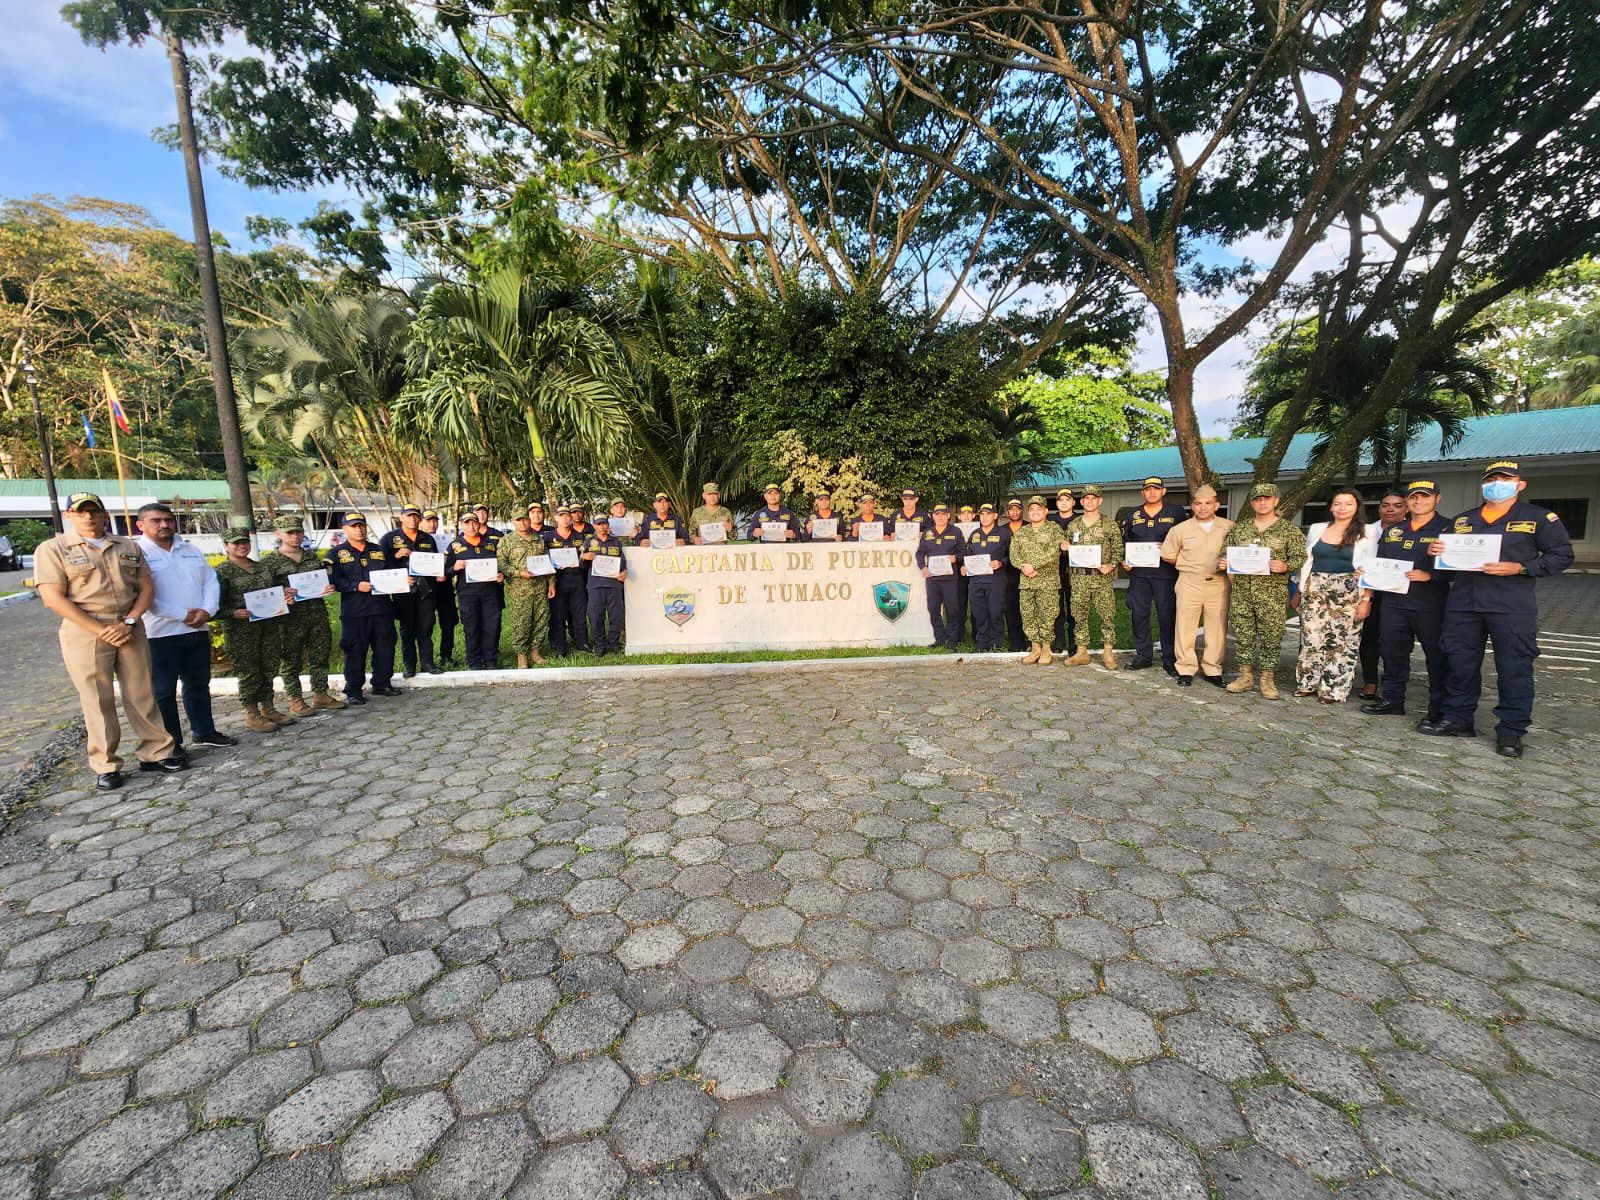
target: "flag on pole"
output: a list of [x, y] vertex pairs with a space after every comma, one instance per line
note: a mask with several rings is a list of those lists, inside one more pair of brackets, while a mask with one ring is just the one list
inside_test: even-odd
[[92, 449], [96, 447], [96, 442], [90, 421], [86, 413], [80, 413], [80, 417], [85, 431], [88, 447]]
[[111, 414], [118, 427], [123, 433], [131, 432], [131, 427], [128, 421], [115, 388], [108, 371], [102, 371], [103, 379]]

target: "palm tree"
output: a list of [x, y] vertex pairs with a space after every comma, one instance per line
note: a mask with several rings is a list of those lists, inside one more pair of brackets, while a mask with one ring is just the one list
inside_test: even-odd
[[994, 432], [996, 446], [991, 462], [991, 487], [997, 498], [1009, 491], [1018, 481], [1030, 479], [1047, 464], [1040, 440], [1045, 431], [1044, 422], [1030, 400], [1005, 397], [1003, 393], [985, 405], [982, 416]]
[[617, 342], [576, 287], [543, 284], [516, 267], [501, 270], [480, 283], [440, 283], [426, 294], [413, 328], [407, 359], [414, 382], [397, 406], [397, 413], [427, 436], [437, 437], [460, 462], [499, 477], [509, 493], [519, 495], [530, 479], [536, 479], [546, 501], [553, 501], [562, 469], [607, 468], [623, 458], [629, 443], [629, 379]]
[[426, 483], [423, 463], [396, 438], [392, 408], [406, 384], [404, 349], [412, 316], [403, 304], [389, 296], [337, 296], [296, 305], [284, 311], [275, 327], [247, 332], [239, 338], [240, 392], [247, 402], [243, 425], [257, 440], [284, 442], [300, 450], [311, 449], [329, 472], [336, 475], [335, 460], [358, 476], [375, 476], [383, 490], [399, 494]]
[[1532, 397], [1532, 408], [1568, 407], [1600, 403], [1600, 306], [1572, 316], [1552, 334], [1538, 343], [1537, 350], [1558, 364], [1551, 382], [1538, 389]]

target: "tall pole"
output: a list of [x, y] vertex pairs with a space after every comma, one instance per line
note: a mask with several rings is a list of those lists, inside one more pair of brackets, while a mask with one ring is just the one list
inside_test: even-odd
[[226, 474], [230, 492], [230, 517], [250, 523], [253, 510], [227, 345], [192, 112], [189, 68], [182, 43], [178, 35], [168, 32], [167, 43], [177, 103], [180, 140], [184, 159], [194, 232], [197, 267], [204, 308], [205, 325]]
[[49, 499], [54, 531], [59, 534], [64, 528], [60, 511], [54, 472], [51, 445], [43, 415], [36, 383], [36, 373], [25, 343], [22, 348], [21, 366], [30, 394], [40, 449], [43, 476]]

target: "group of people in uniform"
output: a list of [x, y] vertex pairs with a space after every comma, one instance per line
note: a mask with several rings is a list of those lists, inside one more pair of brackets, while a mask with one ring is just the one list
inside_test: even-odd
[[[1450, 519], [1437, 512], [1439, 489], [1428, 479], [1413, 481], [1382, 524], [1367, 526], [1359, 492], [1340, 487], [1330, 500], [1330, 520], [1305, 533], [1279, 513], [1279, 487], [1257, 482], [1248, 493], [1249, 514], [1235, 522], [1219, 514], [1220, 497], [1209, 484], [1194, 489], [1188, 509], [1169, 501], [1163, 479], [1144, 479], [1140, 504], [1118, 516], [1106, 514], [1099, 485], [1059, 489], [1052, 509], [1041, 495], [972, 507], [925, 506], [910, 487], [887, 513], [867, 494], [847, 519], [820, 493], [803, 519], [785, 504], [775, 483], [742, 529], [712, 481], [687, 520], [659, 492], [642, 518], [620, 498], [592, 516], [582, 501], [559, 505], [550, 524], [542, 502], [530, 503], [501, 531], [482, 503], [462, 512], [455, 533], [443, 532], [438, 511], [407, 505], [398, 526], [373, 541], [361, 512], [345, 512], [339, 541], [324, 560], [307, 548], [301, 517], [276, 519], [277, 548], [255, 559], [253, 527], [230, 528], [214, 580], [186, 558], [169, 509], [140, 514], [145, 538], [111, 535], [100, 497], [78, 492], [65, 506], [69, 529], [36, 550], [36, 583], [47, 606], [62, 617], [61, 653], [83, 704], [90, 764], [102, 789], [122, 784], [113, 681], [139, 741], [140, 770], [175, 771], [187, 767], [174, 696], [181, 677], [192, 730], [200, 744], [233, 744], [190, 699], [194, 680], [210, 679], [193, 661], [208, 621], [218, 620], [249, 729], [266, 733], [315, 712], [402, 694], [392, 681], [398, 642], [405, 676], [443, 671], [460, 628], [469, 669], [496, 667], [504, 619], [518, 667], [544, 664], [543, 651], [615, 653], [623, 646], [625, 544], [680, 546], [733, 541], [914, 541], [936, 645], [954, 649], [969, 629], [977, 651], [1026, 650], [1025, 664], [1089, 664], [1096, 645], [1103, 668], [1116, 671], [1116, 576], [1125, 574], [1136, 671], [1160, 664], [1184, 688], [1198, 678], [1227, 691], [1277, 699], [1276, 673], [1290, 608], [1300, 611], [1302, 641], [1295, 694], [1337, 704], [1349, 695], [1364, 624], [1376, 622], [1383, 686], [1360, 710], [1375, 717], [1405, 714], [1412, 648], [1420, 644], [1428, 677], [1428, 705], [1418, 731], [1440, 737], [1475, 737], [1483, 655], [1492, 643], [1498, 679], [1497, 750], [1517, 758], [1532, 718], [1537, 632], [1536, 581], [1572, 565], [1572, 543], [1557, 514], [1521, 499], [1528, 484], [1517, 462], [1501, 459], [1483, 471], [1481, 504]], [[1443, 534], [1497, 535], [1498, 557], [1473, 570], [1441, 570]], [[1360, 580], [1377, 558], [1407, 561], [1405, 592], [1368, 590]], [[330, 624], [326, 601], [339, 596], [344, 696], [329, 691]], [[287, 611], [271, 619], [252, 619], [245, 596], [282, 587]], [[1228, 552], [1238, 547], [1266, 560], [1265, 573], [1234, 573]], [[297, 595], [290, 578], [323, 568], [328, 576], [318, 595]], [[149, 558], [155, 558], [178, 598], [159, 607]], [[405, 570], [403, 587], [375, 587], [374, 572]], [[1236, 675], [1223, 678], [1228, 633], [1235, 641]], [[146, 627], [160, 642], [154, 686]], [[281, 678], [287, 712], [274, 703]], [[423, 571], [409, 560], [431, 555]]]

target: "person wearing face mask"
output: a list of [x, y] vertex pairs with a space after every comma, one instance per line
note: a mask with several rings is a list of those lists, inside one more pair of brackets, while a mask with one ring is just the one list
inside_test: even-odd
[[[1475, 571], [1451, 571], [1440, 639], [1448, 670], [1439, 720], [1422, 720], [1417, 730], [1430, 736], [1475, 737], [1475, 717], [1482, 686], [1482, 661], [1486, 643], [1493, 641], [1499, 700], [1495, 708], [1498, 753], [1510, 758], [1522, 757], [1522, 741], [1531, 722], [1534, 693], [1533, 662], [1538, 655], [1536, 579], [1561, 573], [1575, 561], [1570, 536], [1556, 513], [1520, 499], [1528, 484], [1515, 460], [1500, 460], [1486, 467], [1481, 485], [1482, 505], [1455, 517], [1448, 533], [1500, 535], [1499, 559]], [[1443, 542], [1435, 542], [1428, 551], [1437, 560], [1444, 551]]]

